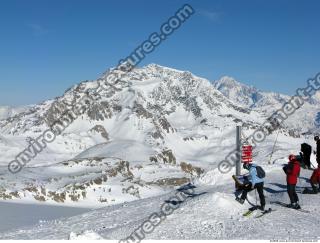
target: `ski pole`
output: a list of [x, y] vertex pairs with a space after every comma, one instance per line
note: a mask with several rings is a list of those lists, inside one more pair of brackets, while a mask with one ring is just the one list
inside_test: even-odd
[[255, 194], [256, 206], [257, 204], [257, 190], [255, 188]]
[[303, 196], [302, 191], [302, 189], [300, 181], [300, 175], [298, 178], [298, 184], [300, 188], [301, 201], [301, 205], [303, 205], [302, 194]]
[[274, 151], [277, 141], [279, 133], [280, 130], [278, 130], [276, 138], [272, 149], [268, 163], [269, 164], [271, 164], [271, 161]]

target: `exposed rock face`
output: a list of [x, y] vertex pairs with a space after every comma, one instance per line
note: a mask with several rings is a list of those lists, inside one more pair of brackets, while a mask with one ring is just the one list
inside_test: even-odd
[[95, 126], [89, 131], [94, 132], [92, 131], [99, 133], [102, 137], [106, 139], [107, 142], [109, 139], [109, 135], [105, 129], [102, 125], [97, 125]]
[[185, 162], [181, 162], [180, 165], [180, 166], [183, 171], [192, 175], [198, 176], [198, 177], [202, 174], [204, 173], [204, 169], [203, 169], [199, 167], [194, 166]]
[[117, 166], [106, 171], [106, 174], [111, 177], [114, 177], [118, 175], [119, 172], [123, 177], [129, 178], [132, 178], [133, 176], [132, 172], [130, 170], [129, 166], [129, 162], [127, 161], [121, 161], [117, 163]]
[[160, 153], [154, 156], [152, 156], [150, 157], [150, 161], [152, 162], [161, 163], [159, 162], [166, 164], [166, 163], [175, 165], [176, 163], [176, 158], [173, 153], [171, 149], [167, 149], [165, 150], [164, 150]]
[[112, 107], [110, 107], [108, 102], [102, 102], [100, 103], [94, 103], [87, 112], [88, 116], [90, 119], [98, 121], [111, 118], [113, 114]]
[[185, 177], [181, 178], [166, 178], [158, 180], [153, 182], [149, 182], [148, 184], [150, 185], [155, 184], [153, 185], [166, 186], [180, 186], [190, 182], [191, 180], [188, 178]]
[[[71, 168], [75, 166], [88, 166], [97, 168], [96, 175], [95, 177], [89, 180], [81, 180], [81, 182], [68, 183], [61, 187], [55, 190], [49, 189], [51, 183], [61, 183], [63, 179], [58, 177], [50, 178], [48, 183], [46, 186], [42, 185], [38, 185], [34, 182], [28, 182], [28, 186], [24, 187], [17, 191], [9, 191], [3, 188], [0, 188], [0, 198], [5, 200], [17, 198], [23, 198], [27, 192], [37, 201], [54, 201], [60, 203], [64, 203], [67, 199], [76, 202], [85, 199], [89, 191], [91, 191], [97, 186], [106, 187], [109, 179], [114, 178], [122, 178], [131, 181], [133, 178], [133, 174], [130, 170], [128, 161], [117, 161], [114, 165], [110, 165], [102, 158], [95, 158], [97, 159], [83, 160], [74, 160], [61, 163], [62, 166]], [[122, 193], [128, 193], [139, 197], [139, 193], [138, 189], [133, 190], [134, 186], [130, 186]], [[75, 180], [79, 177], [86, 177], [89, 175], [81, 174], [76, 177], [71, 177], [69, 178]]]
[[132, 111], [136, 113], [138, 117], [142, 118], [147, 119], [153, 118], [153, 114], [146, 109], [140, 104], [135, 101], [134, 104]]

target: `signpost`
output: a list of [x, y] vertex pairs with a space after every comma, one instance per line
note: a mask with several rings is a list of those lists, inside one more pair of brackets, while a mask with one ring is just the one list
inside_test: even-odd
[[244, 163], [248, 163], [252, 162], [252, 146], [250, 145], [243, 145], [242, 148], [242, 162]]
[[236, 164], [236, 176], [240, 176], [241, 172], [241, 158], [242, 160], [241, 155], [241, 126], [237, 126], [236, 129], [236, 148], [237, 152], [236, 159], [237, 157]]
[[[241, 169], [242, 163], [248, 163], [252, 162], [252, 149], [253, 149], [251, 145], [242, 145], [241, 136], [241, 126], [237, 126], [236, 129], [236, 152], [237, 150], [236, 157], [236, 176], [240, 176], [241, 174]], [[237, 189], [237, 185], [236, 183], [236, 187]]]

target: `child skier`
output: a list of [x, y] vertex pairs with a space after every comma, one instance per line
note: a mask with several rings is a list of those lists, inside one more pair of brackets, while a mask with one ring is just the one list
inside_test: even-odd
[[314, 170], [310, 179], [310, 183], [312, 188], [312, 190], [310, 190], [307, 188], [302, 192], [305, 194], [317, 194], [318, 192], [318, 186], [320, 191], [320, 166], [318, 163], [318, 168], [317, 168]]
[[299, 177], [300, 171], [300, 165], [298, 161], [296, 156], [291, 154], [290, 156], [289, 154], [289, 161], [287, 165], [283, 167], [283, 169], [287, 176], [287, 189], [290, 200], [290, 203], [288, 207], [290, 207], [296, 209], [300, 209], [299, 200], [296, 190], [297, 178]]
[[[264, 211], [265, 205], [265, 197], [263, 192], [264, 184], [264, 178], [263, 180], [264, 175], [260, 176], [259, 178], [257, 170], [257, 165], [253, 164], [254, 163], [248, 164], [250, 163], [243, 163], [243, 168], [249, 171], [249, 176], [247, 177], [248, 181], [244, 183], [242, 194], [240, 198], [236, 198], [236, 199], [239, 203], [243, 204], [247, 196], [247, 193], [254, 189], [257, 189], [259, 195], [260, 201], [260, 205], [259, 209], [263, 211]], [[263, 173], [264, 174], [264, 170]]]

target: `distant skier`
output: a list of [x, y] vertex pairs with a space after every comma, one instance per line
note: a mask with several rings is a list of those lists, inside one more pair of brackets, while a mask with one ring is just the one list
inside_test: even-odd
[[320, 164], [318, 164], [318, 168], [314, 169], [314, 170], [310, 178], [310, 182], [312, 189], [313, 190], [309, 190], [307, 187], [303, 192], [305, 194], [317, 194], [319, 192], [320, 188]]
[[291, 154], [290, 156], [289, 154], [289, 160], [288, 164], [283, 167], [283, 169], [287, 176], [286, 181], [287, 179], [287, 190], [290, 200], [289, 208], [290, 207], [296, 209], [301, 209], [300, 205], [299, 204], [299, 200], [298, 196], [296, 192], [296, 188], [297, 180], [299, 176], [300, 172], [300, 165], [298, 161], [296, 156]]
[[316, 146], [317, 144], [315, 153], [316, 155], [316, 160], [319, 165], [320, 163], [320, 141], [319, 136], [316, 135], [314, 138], [315, 142], [316, 140]]
[[312, 148], [309, 144], [305, 143], [302, 143], [301, 146], [301, 152], [303, 153], [302, 160], [303, 163], [307, 169], [310, 169], [311, 167], [310, 157], [312, 152]]
[[243, 204], [247, 196], [247, 193], [255, 189], [257, 189], [259, 195], [260, 201], [260, 205], [259, 209], [264, 211], [265, 205], [265, 197], [263, 192], [264, 186], [264, 181], [265, 173], [261, 167], [254, 164], [244, 163], [243, 168], [249, 171], [249, 176], [247, 177], [247, 181], [244, 183], [243, 188], [242, 194], [240, 198], [236, 198], [236, 199], [239, 203]]

